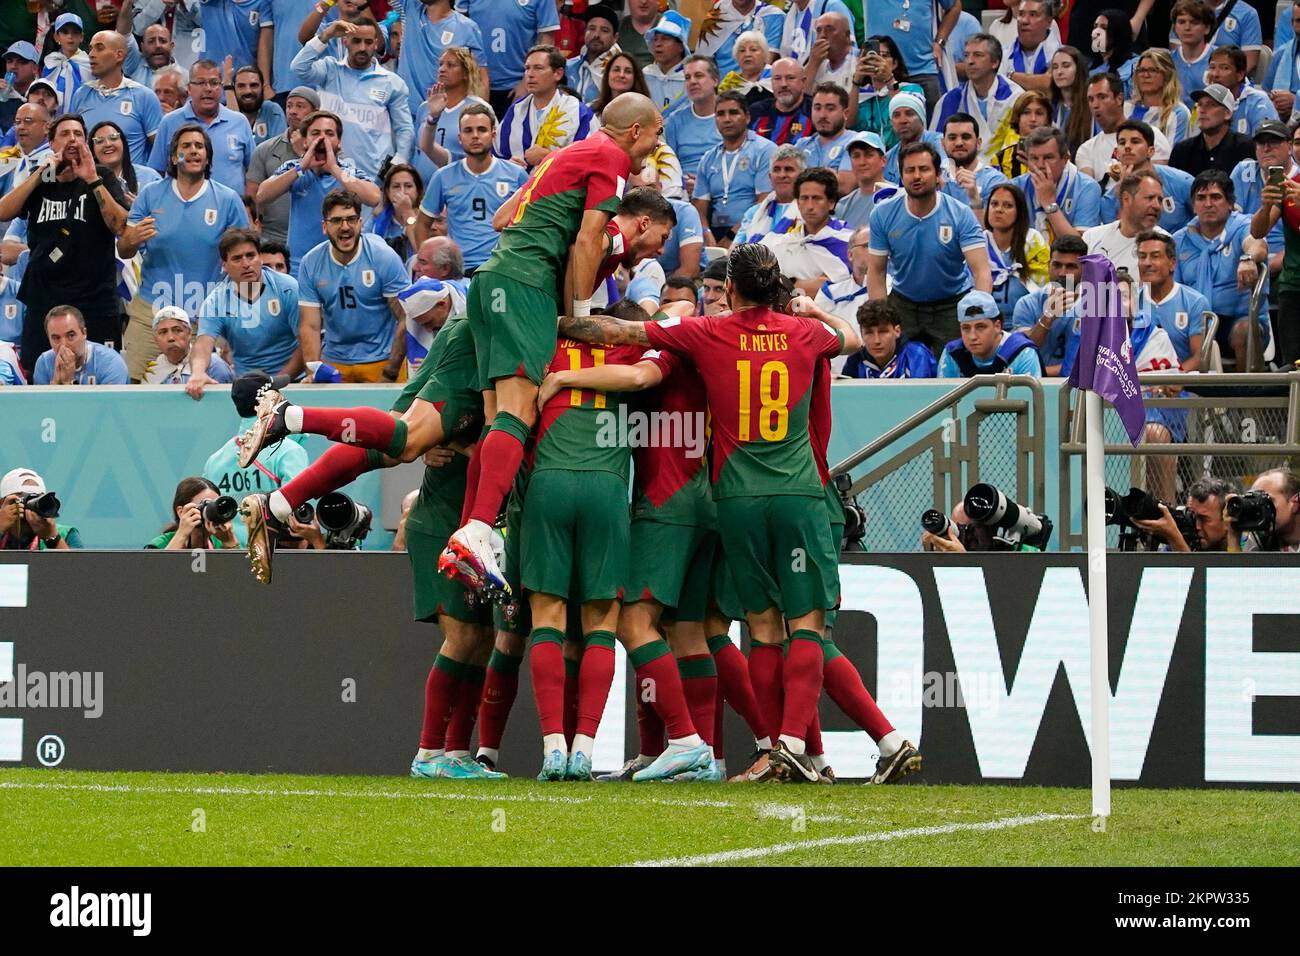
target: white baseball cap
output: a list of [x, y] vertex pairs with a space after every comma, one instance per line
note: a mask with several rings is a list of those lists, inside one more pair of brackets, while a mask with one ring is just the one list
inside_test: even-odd
[[192, 322], [186, 311], [178, 306], [172, 305], [168, 305], [157, 309], [152, 320], [152, 328], [156, 329], [157, 325], [164, 321], [171, 320], [183, 322], [188, 327], [192, 327]]
[[30, 469], [22, 468], [15, 468], [4, 475], [0, 480], [0, 497], [4, 497], [21, 492], [28, 492], [44, 494], [46, 490], [45, 484], [40, 475]]

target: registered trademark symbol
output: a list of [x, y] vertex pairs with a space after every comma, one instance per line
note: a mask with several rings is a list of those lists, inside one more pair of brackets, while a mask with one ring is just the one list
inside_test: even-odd
[[43, 766], [50, 767], [58, 766], [63, 761], [65, 754], [65, 744], [59, 736], [51, 734], [43, 736], [36, 744], [36, 755], [38, 760]]

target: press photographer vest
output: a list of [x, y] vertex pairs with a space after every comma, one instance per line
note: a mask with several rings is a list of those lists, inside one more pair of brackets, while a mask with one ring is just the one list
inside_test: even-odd
[[1018, 355], [1026, 349], [1036, 349], [1034, 344], [1025, 334], [1012, 331], [998, 347], [990, 364], [986, 366], [979, 366], [960, 338], [953, 341], [944, 348], [958, 367], [963, 377], [971, 377], [978, 374], [993, 374], [1005, 371]]

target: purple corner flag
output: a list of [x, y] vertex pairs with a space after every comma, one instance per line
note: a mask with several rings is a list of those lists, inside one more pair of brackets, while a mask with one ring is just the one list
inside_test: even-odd
[[1126, 322], [1122, 315], [1115, 269], [1110, 260], [1102, 255], [1086, 255], [1081, 258], [1080, 297], [1081, 326], [1079, 348], [1069, 379], [1070, 387], [1094, 391], [1116, 409], [1134, 446], [1138, 445], [1144, 432], [1145, 412]]

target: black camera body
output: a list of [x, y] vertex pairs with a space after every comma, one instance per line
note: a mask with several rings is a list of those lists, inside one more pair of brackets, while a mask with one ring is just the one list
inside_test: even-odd
[[[1158, 520], [1162, 517], [1159, 500], [1140, 488], [1132, 487], [1124, 496], [1107, 486], [1105, 490], [1105, 508], [1106, 524], [1119, 528], [1119, 551], [1124, 552], [1136, 551], [1139, 544], [1146, 550], [1154, 550], [1154, 538], [1135, 525], [1134, 520]], [[1191, 552], [1200, 550], [1200, 538], [1196, 523], [1196, 516], [1185, 504], [1169, 508], [1181, 536]]]
[[1252, 532], [1263, 537], [1273, 534], [1276, 524], [1276, 507], [1271, 497], [1265, 492], [1256, 490], [1228, 497], [1225, 507], [1226, 514], [1238, 532]]
[[25, 493], [20, 495], [20, 500], [24, 508], [33, 512], [43, 519], [53, 519], [59, 517], [61, 504], [55, 493], [46, 491], [42, 493], [36, 492]]
[[309, 524], [315, 519], [315, 509], [311, 502], [306, 501], [293, 511], [294, 517], [300, 524]]
[[836, 475], [833, 480], [840, 499], [844, 517], [844, 529], [842, 542], [838, 543], [842, 552], [858, 552], [866, 550], [862, 544], [866, 530], [866, 515], [864, 509], [859, 505], [855, 496], [851, 493], [852, 477], [847, 474]]
[[223, 495], [216, 498], [203, 501], [197, 504], [201, 518], [206, 523], [216, 526], [228, 523], [233, 520], [238, 511], [238, 504], [232, 496]]

